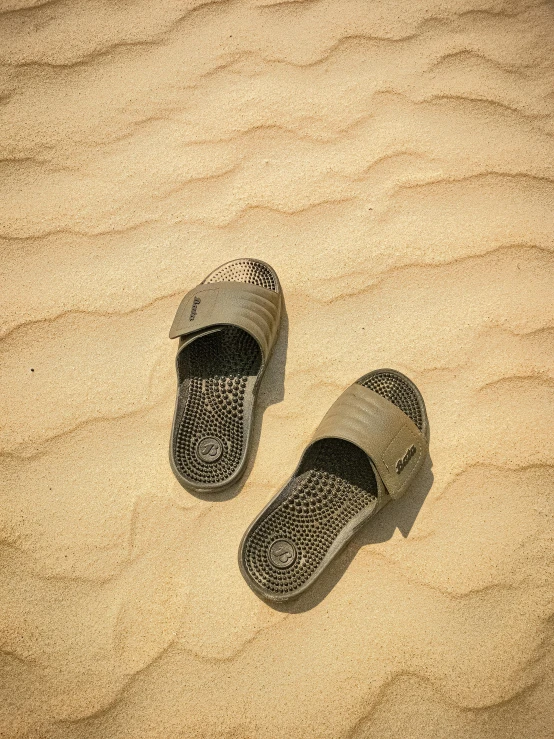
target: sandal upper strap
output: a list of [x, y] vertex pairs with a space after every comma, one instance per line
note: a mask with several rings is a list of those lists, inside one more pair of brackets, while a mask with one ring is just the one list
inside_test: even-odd
[[428, 441], [408, 416], [395, 405], [370, 389], [355, 383], [345, 390], [331, 407], [318, 427], [310, 443], [325, 438], [339, 438], [351, 442], [363, 450], [370, 458], [391, 498], [398, 499], [403, 495], [421, 467], [428, 451]]
[[264, 363], [268, 358], [276, 338], [279, 325], [281, 308], [281, 294], [272, 290], [248, 283], [236, 282], [203, 283], [187, 293], [179, 306], [170, 330], [169, 338], [183, 337], [216, 325], [230, 325], [237, 326], [253, 336], [259, 345]]

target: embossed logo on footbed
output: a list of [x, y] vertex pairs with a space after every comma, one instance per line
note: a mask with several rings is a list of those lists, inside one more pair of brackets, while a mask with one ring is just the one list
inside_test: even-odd
[[223, 445], [221, 441], [214, 437], [205, 437], [198, 442], [196, 451], [199, 459], [205, 462], [215, 462], [220, 458], [223, 452]]
[[271, 544], [268, 551], [268, 556], [271, 564], [280, 569], [286, 568], [292, 565], [296, 559], [297, 555], [297, 550], [293, 543], [285, 539], [280, 539]]

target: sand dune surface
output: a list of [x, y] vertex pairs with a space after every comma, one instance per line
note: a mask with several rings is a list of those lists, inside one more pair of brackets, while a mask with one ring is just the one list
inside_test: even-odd
[[[554, 7], [551, 2], [496, 0], [210, 0], [3, 0], [0, 7], [0, 316], [0, 736], [14, 739], [550, 739], [554, 736], [554, 445], [551, 428], [554, 409]], [[311, 590], [290, 605], [272, 608], [254, 596], [237, 569], [237, 549], [245, 528], [294, 469], [300, 453], [329, 404], [357, 377], [378, 367], [395, 367], [414, 379], [426, 400], [431, 426], [431, 459], [407, 496], [390, 505], [361, 531]], [[175, 481], [166, 458], [175, 392], [174, 345], [166, 336], [181, 297], [220, 264], [245, 255], [271, 262], [282, 282], [287, 310], [276, 351], [262, 385], [252, 461], [242, 484], [217, 497], [192, 496]]]

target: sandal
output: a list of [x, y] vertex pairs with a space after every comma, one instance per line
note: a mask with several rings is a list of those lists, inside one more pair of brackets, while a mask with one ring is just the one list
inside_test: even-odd
[[400, 498], [415, 478], [428, 452], [429, 427], [424, 401], [418, 389], [406, 376], [394, 370], [384, 369], [371, 372], [345, 390], [326, 414], [305, 451], [296, 470], [284, 487], [266, 506], [246, 531], [240, 546], [239, 565], [244, 578], [254, 591], [270, 601], [285, 601], [298, 596], [312, 584], [360, 527], [390, 500]]
[[178, 389], [170, 445], [170, 463], [176, 477], [183, 486], [194, 491], [206, 493], [217, 492], [237, 482], [247, 462], [255, 402], [261, 380], [278, 334], [282, 304], [282, 292], [276, 273], [269, 265], [255, 259], [239, 259], [220, 266], [184, 297], [178, 309], [170, 331], [170, 338], [179, 338], [176, 362]]

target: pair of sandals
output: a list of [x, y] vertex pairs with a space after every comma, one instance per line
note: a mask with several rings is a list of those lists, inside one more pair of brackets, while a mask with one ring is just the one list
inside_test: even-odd
[[[321, 421], [291, 478], [254, 520], [243, 537], [239, 552], [239, 567], [250, 588], [267, 600], [282, 602], [298, 596], [309, 587], [356, 532], [372, 516], [390, 500], [401, 498], [419, 471], [428, 452], [429, 426], [423, 398], [414, 383], [398, 371], [384, 368], [364, 375], [342, 393]], [[255, 403], [261, 380], [278, 335], [283, 299], [278, 276], [268, 264], [254, 259], [239, 259], [220, 266], [185, 296], [178, 309], [169, 336], [180, 339], [176, 359], [178, 389], [170, 446], [170, 461], [175, 476], [184, 487], [199, 493], [216, 493], [238, 481], [247, 463]]]

